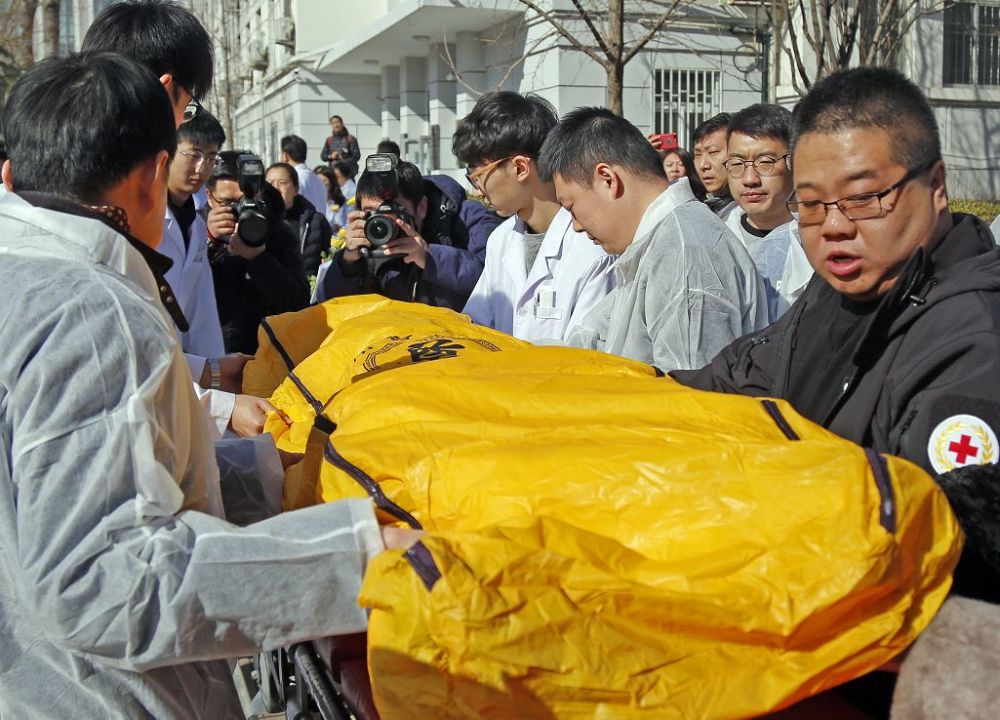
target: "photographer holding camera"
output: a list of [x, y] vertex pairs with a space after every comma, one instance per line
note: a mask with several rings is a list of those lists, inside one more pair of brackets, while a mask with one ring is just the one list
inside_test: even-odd
[[257, 347], [257, 328], [265, 316], [301, 309], [308, 304], [308, 287], [295, 233], [284, 220], [284, 204], [279, 193], [264, 181], [264, 167], [259, 157], [248, 151], [234, 150], [219, 153], [219, 161], [207, 184], [209, 208], [206, 220], [216, 297], [226, 351], [253, 354]]
[[365, 172], [359, 177], [356, 194], [360, 209], [348, 215], [346, 247], [337, 253], [317, 292], [319, 299], [370, 292], [377, 292], [397, 300], [416, 301], [461, 311], [482, 273], [488, 236], [502, 219], [480, 203], [467, 200], [463, 189], [455, 180], [445, 176], [422, 177], [414, 164], [399, 160], [392, 154], [375, 154], [367, 158]]

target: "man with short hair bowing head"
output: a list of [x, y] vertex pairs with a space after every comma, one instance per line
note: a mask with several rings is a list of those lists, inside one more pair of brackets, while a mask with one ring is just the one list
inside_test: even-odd
[[664, 371], [700, 367], [731, 341], [766, 325], [767, 311], [763, 285], [744, 246], [715, 214], [695, 198], [685, 177], [669, 184], [657, 153], [634, 125], [603, 108], [582, 108], [568, 114], [547, 137], [537, 162], [542, 180], [554, 179], [558, 202], [572, 214], [574, 230], [584, 231], [609, 254], [620, 255], [614, 267], [618, 286], [598, 304], [568, 336], [568, 344], [596, 349], [652, 364]]

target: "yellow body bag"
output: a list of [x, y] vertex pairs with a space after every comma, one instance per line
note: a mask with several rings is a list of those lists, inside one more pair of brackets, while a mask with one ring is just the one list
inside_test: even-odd
[[[310, 374], [278, 388], [271, 399], [280, 409], [297, 411], [301, 384], [317, 388], [325, 380], [322, 412], [305, 413], [278, 439], [290, 449], [306, 450], [299, 502], [370, 495], [385, 519], [423, 526], [429, 533], [413, 550], [378, 555], [367, 571], [359, 602], [372, 610], [368, 634], [369, 667], [377, 706], [384, 718], [737, 718], [765, 714], [868, 672], [893, 658], [913, 641], [944, 601], [962, 538], [946, 499], [929, 476], [908, 462], [860, 448], [799, 416], [783, 401], [708, 393], [685, 388], [642, 364], [595, 352], [528, 345], [476, 326], [455, 313], [427, 308], [394, 324], [386, 318], [400, 309], [383, 307], [341, 322], [299, 367]], [[410, 351], [443, 340], [433, 358]], [[308, 362], [324, 352], [325, 372]]]

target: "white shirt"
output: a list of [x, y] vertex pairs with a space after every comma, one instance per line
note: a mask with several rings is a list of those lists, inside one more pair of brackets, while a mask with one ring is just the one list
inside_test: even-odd
[[463, 311], [478, 324], [494, 328], [528, 341], [563, 340], [570, 328], [577, 324], [614, 286], [613, 268], [615, 257], [607, 254], [586, 235], [572, 231], [572, 215], [561, 207], [548, 228], [530, 271], [525, 273], [524, 233], [528, 227], [516, 214], [493, 230], [488, 240], [484, 270]]
[[303, 163], [299, 163], [294, 166], [299, 180], [299, 194], [303, 195], [314, 207], [318, 212], [325, 213], [327, 208], [327, 191], [321, 180]]

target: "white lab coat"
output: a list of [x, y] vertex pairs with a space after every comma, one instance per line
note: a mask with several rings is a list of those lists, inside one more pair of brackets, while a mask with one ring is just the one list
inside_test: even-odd
[[494, 229], [488, 240], [484, 270], [463, 310], [478, 324], [488, 326], [532, 342], [563, 340], [571, 327], [580, 323], [583, 317], [614, 288], [614, 257], [606, 253], [583, 233], [573, 232], [571, 214], [562, 207], [551, 222], [529, 273], [525, 273], [524, 234], [527, 225], [516, 214]]
[[212, 271], [207, 255], [207, 228], [203, 219], [197, 214], [191, 228], [189, 245], [186, 249], [181, 229], [169, 206], [166, 211], [163, 236], [158, 251], [172, 260], [174, 264], [165, 276], [190, 326], [188, 331], [179, 333], [181, 344], [185, 353], [203, 357], [222, 357], [225, 353], [222, 332], [217, 308]]
[[[225, 352], [215, 295], [213, 277], [207, 255], [207, 230], [204, 220], [197, 214], [192, 224], [189, 244], [186, 249], [179, 224], [168, 205], [166, 212], [163, 237], [157, 251], [173, 260], [174, 264], [165, 276], [181, 309], [189, 323], [189, 331], [183, 332], [175, 328], [193, 378], [200, 378], [207, 358], [220, 358]], [[203, 389], [196, 382], [194, 387], [196, 396], [209, 421], [213, 440], [221, 439], [229, 424], [235, 403], [235, 394]]]
[[354, 499], [283, 514], [241, 529], [224, 521], [214, 449], [191, 391], [191, 380], [152, 275], [141, 255], [119, 234], [99, 220], [33, 207], [15, 194], [0, 196], [0, 283], [9, 304], [0, 327], [0, 388], [5, 389], [0, 411], [0, 563], [0, 644], [11, 659], [0, 673], [0, 716], [12, 718], [104, 718], [153, 717], [171, 720], [242, 717], [226, 659], [315, 637], [362, 631], [367, 615], [355, 602], [366, 564], [382, 546], [371, 500]]
[[327, 191], [325, 186], [319, 178], [305, 163], [300, 163], [294, 166], [299, 180], [299, 194], [303, 195], [319, 211], [323, 213], [328, 206]]

